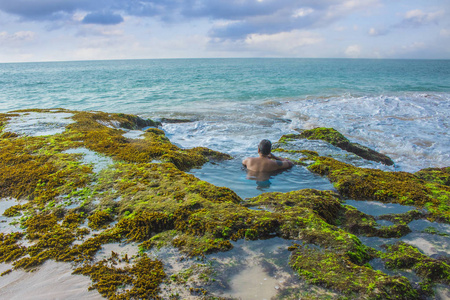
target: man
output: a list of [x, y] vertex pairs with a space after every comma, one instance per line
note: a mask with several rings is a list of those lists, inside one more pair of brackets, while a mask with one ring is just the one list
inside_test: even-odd
[[271, 141], [264, 139], [259, 143], [258, 149], [259, 157], [250, 157], [245, 159], [242, 163], [249, 171], [256, 172], [272, 172], [287, 169], [292, 167], [293, 163], [287, 159], [277, 157], [271, 154]]

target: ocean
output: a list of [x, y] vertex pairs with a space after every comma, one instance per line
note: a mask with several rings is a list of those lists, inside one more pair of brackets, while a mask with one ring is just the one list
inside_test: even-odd
[[[29, 108], [63, 108], [77, 110], [95, 110], [136, 114], [142, 117], [163, 121], [162, 127], [171, 141], [183, 147], [203, 146], [230, 154], [238, 158], [256, 154], [258, 141], [265, 138], [275, 141], [285, 134], [316, 127], [333, 127], [351, 140], [372, 148], [391, 157], [396, 163], [393, 169], [413, 172], [423, 168], [450, 166], [449, 116], [450, 112], [450, 60], [381, 60], [359, 59], [256, 59], [186, 59], [95, 61], [0, 64], [0, 112]], [[171, 119], [182, 119], [190, 122], [172, 123]]]

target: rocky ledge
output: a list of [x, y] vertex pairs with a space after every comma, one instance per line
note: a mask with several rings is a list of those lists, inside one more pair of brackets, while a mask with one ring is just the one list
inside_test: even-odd
[[[73, 274], [88, 275], [92, 282], [90, 289], [96, 289], [102, 296], [113, 299], [180, 299], [191, 297], [202, 299], [233, 299], [217, 291], [217, 287], [228, 288], [222, 272], [237, 268], [226, 264], [219, 266], [210, 259], [213, 253], [231, 251], [242, 240], [254, 242], [279, 238], [292, 242], [281, 250], [290, 252], [289, 261], [277, 259], [265, 260], [264, 269], [276, 272], [284, 265], [301, 277], [301, 281], [313, 287], [307, 296], [311, 298], [372, 299], [422, 299], [434, 295], [437, 285], [450, 286], [449, 256], [427, 256], [412, 245], [400, 242], [378, 249], [367, 246], [360, 240], [367, 237], [398, 238], [410, 233], [409, 222], [420, 219], [450, 223], [449, 204], [448, 168], [426, 170], [413, 174], [359, 168], [310, 151], [296, 150], [298, 164], [306, 164], [312, 172], [328, 177], [335, 185], [336, 191], [301, 190], [288, 193], [266, 193], [244, 201], [228, 188], [214, 186], [185, 172], [210, 160], [218, 161], [232, 158], [228, 155], [204, 148], [182, 149], [172, 144], [155, 122], [130, 115], [53, 109], [18, 111], [0, 115], [0, 198], [9, 205], [3, 211], [0, 239], [0, 262], [11, 267], [0, 275], [10, 276], [19, 269], [33, 271], [48, 260], [73, 263]], [[417, 211], [401, 215], [370, 216], [343, 202], [348, 198], [405, 204], [417, 207]], [[50, 134], [41, 128], [38, 135], [15, 129], [14, 124], [28, 119], [44, 113], [47, 119], [41, 127], [64, 127], [60, 132]], [[305, 295], [297, 279], [278, 286], [277, 299], [296, 299]], [[115, 243], [131, 246], [134, 252], [120, 254], [114, 252], [100, 260], [97, 253]], [[402, 270], [412, 270], [418, 279], [412, 280], [402, 275]], [[178, 268], [168, 267], [173, 258], [185, 264]], [[375, 260], [382, 263], [385, 272], [371, 265]], [[393, 220], [392, 226], [382, 226], [380, 220]], [[86, 154], [91, 154], [94, 159], [86, 162]], [[126, 136], [132, 131], [139, 131], [131, 138]], [[289, 143], [285, 136], [281, 142]]]

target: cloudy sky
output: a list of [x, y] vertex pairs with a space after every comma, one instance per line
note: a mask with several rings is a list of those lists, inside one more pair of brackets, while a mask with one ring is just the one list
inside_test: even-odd
[[439, 58], [450, 59], [450, 0], [241, 0], [0, 0], [0, 62], [85, 60], [98, 59], [181, 58], [216, 57], [306, 57], [395, 58]]

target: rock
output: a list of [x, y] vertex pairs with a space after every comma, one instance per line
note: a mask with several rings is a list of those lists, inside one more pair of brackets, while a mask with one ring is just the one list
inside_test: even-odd
[[347, 138], [333, 128], [326, 128], [322, 127], [309, 130], [305, 130], [298, 134], [284, 135], [280, 141], [284, 138], [296, 138], [294, 139], [302, 138], [312, 140], [322, 140], [342, 149], [355, 154], [365, 159], [373, 161], [382, 163], [389, 166], [395, 163], [387, 156], [371, 149], [365, 146], [355, 143], [350, 142]]

